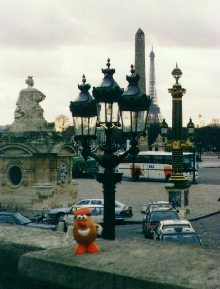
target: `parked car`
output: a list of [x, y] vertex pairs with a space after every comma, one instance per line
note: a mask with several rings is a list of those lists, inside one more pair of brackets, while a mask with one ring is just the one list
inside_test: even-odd
[[146, 238], [151, 238], [153, 237], [153, 233], [155, 229], [158, 225], [160, 221], [165, 220], [172, 220], [179, 219], [178, 215], [175, 209], [171, 208], [156, 208], [151, 210], [146, 214], [144, 219], [143, 222], [143, 232]]
[[201, 241], [196, 233], [193, 228], [177, 227], [173, 228], [168, 228], [162, 231], [160, 235], [158, 240], [170, 241], [179, 243], [197, 245], [202, 245]]
[[154, 201], [152, 202], [151, 202], [146, 206], [143, 207], [141, 212], [144, 213], [145, 213], [151, 210], [152, 209], [162, 207], [173, 208], [172, 204], [168, 203], [170, 202], [164, 201]]
[[[103, 208], [104, 206], [104, 199], [83, 199], [72, 205], [74, 206], [63, 208], [55, 208], [49, 211], [48, 214], [47, 218], [49, 223], [56, 224], [59, 222], [60, 218], [67, 214], [72, 214], [75, 209], [81, 207], [98, 207]], [[125, 205], [118, 201], [115, 201], [115, 215], [119, 217], [128, 218], [132, 217], [133, 216], [132, 207], [129, 207]]]
[[158, 225], [154, 231], [153, 234], [153, 239], [158, 240], [162, 232], [170, 228], [190, 228], [194, 229], [193, 228], [190, 222], [191, 221], [185, 220], [163, 220], [165, 221], [160, 221]]
[[[97, 206], [99, 207], [93, 206], [95, 207], [89, 207], [89, 208], [91, 211], [91, 215], [93, 219], [96, 224], [103, 224], [104, 218], [104, 207], [102, 206]], [[72, 212], [68, 213], [60, 220], [64, 222], [64, 227], [66, 231], [67, 226], [72, 226], [74, 221], [74, 212], [75, 211], [73, 208]], [[123, 222], [125, 218], [123, 216], [119, 215], [115, 215], [115, 222], [118, 223]]]
[[64, 215], [72, 212], [72, 208], [74, 207], [71, 206], [69, 207], [62, 207], [51, 209], [47, 214], [47, 219], [48, 223], [57, 225], [58, 223], [60, 219], [60, 218], [64, 217]]
[[[99, 207], [104, 207], [104, 199], [83, 199], [74, 204], [73, 206], [74, 210], [75, 208], [84, 207], [92, 207], [97, 206], [95, 207], [101, 206]], [[129, 218], [133, 216], [132, 207], [124, 205], [124, 204], [118, 201], [115, 201], [115, 215], [117, 216], [121, 216]]]
[[48, 224], [39, 223], [35, 223], [30, 220], [26, 217], [19, 213], [15, 212], [16, 213], [10, 212], [0, 212], [0, 225], [19, 225], [29, 227], [31, 227], [43, 229], [48, 229], [55, 230], [56, 228], [56, 226]]

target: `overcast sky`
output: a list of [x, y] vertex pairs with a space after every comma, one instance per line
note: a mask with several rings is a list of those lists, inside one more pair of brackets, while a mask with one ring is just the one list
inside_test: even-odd
[[196, 125], [202, 120], [206, 124], [210, 123], [213, 118], [220, 118], [220, 94], [219, 90], [220, 82], [220, 0], [180, 0], [176, 1], [170, 0], [80, 0], [0, 0], [0, 97], [1, 101], [0, 112], [0, 125], [11, 124], [14, 119], [14, 112], [19, 91], [26, 87], [25, 80], [29, 74], [34, 76], [35, 87], [46, 95], [46, 99], [41, 103], [46, 120], [52, 122], [60, 114], [71, 116], [69, 109], [70, 102], [79, 94], [77, 86], [80, 82], [84, 73], [88, 82], [93, 86], [97, 86], [102, 78], [101, 68], [105, 67], [107, 58], [111, 58], [111, 64], [116, 70], [114, 77], [121, 87], [127, 87], [126, 77], [134, 60], [134, 44], [135, 34], [140, 27], [145, 33], [147, 91], [149, 78], [149, 53], [154, 45], [157, 89], [158, 100], [162, 115], [171, 126], [172, 102], [168, 90], [174, 83], [171, 72], [177, 62], [183, 73], [180, 83], [187, 91], [183, 98], [183, 122], [185, 126], [191, 116]]

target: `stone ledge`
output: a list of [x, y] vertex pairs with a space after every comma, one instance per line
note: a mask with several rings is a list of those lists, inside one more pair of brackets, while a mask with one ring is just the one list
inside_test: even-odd
[[[219, 270], [220, 250], [214, 249], [206, 249], [202, 247], [193, 247], [185, 245], [176, 245], [169, 243], [140, 239], [123, 242], [118, 240], [110, 241], [100, 239], [96, 241], [100, 245], [102, 252], [97, 254], [74, 255], [72, 252], [75, 246], [72, 238], [68, 238], [65, 234], [58, 232], [41, 232], [43, 230], [12, 227], [0, 227], [0, 251], [3, 252], [7, 244], [11, 243], [7, 250], [11, 250], [10, 259], [7, 264], [11, 261], [18, 265], [19, 273], [23, 275], [36, 280], [45, 281], [63, 287], [75, 289], [141, 289], [147, 288], [148, 289], [184, 289], [188, 288], [195, 289], [219, 289], [220, 279]], [[17, 254], [17, 249], [22, 246], [23, 254]], [[4, 228], [8, 228], [6, 234]], [[34, 250], [39, 248], [39, 251]]]

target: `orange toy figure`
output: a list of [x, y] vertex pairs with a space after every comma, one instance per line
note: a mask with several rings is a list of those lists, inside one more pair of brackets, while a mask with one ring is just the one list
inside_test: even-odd
[[[77, 243], [77, 246], [75, 250], [74, 254], [83, 254], [87, 252], [92, 253], [96, 253], [100, 252], [100, 248], [94, 243], [95, 240], [97, 235], [97, 226], [101, 226], [94, 223], [93, 218], [92, 220], [90, 209], [86, 208], [80, 208], [75, 211], [75, 219], [73, 227], [73, 236]], [[98, 227], [98, 229], [103, 229], [101, 228]]]

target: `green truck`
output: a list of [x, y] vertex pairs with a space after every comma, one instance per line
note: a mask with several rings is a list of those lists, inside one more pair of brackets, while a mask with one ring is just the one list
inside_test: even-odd
[[80, 157], [73, 157], [72, 162], [72, 177], [75, 178], [95, 178], [95, 177], [99, 171], [99, 166], [95, 159], [91, 158], [90, 158], [86, 161], [85, 162], [84, 158], [79, 156]]

